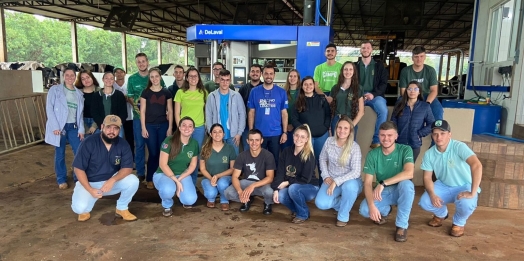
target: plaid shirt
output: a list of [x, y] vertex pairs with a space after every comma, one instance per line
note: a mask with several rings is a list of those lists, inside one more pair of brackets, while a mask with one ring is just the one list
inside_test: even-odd
[[326, 141], [319, 157], [319, 162], [322, 178], [331, 177], [338, 186], [341, 186], [344, 182], [348, 180], [360, 178], [361, 174], [361, 151], [359, 145], [353, 141], [353, 145], [351, 150], [349, 162], [342, 167], [339, 163], [339, 159], [342, 153], [343, 148], [338, 146], [334, 137], [329, 137]]

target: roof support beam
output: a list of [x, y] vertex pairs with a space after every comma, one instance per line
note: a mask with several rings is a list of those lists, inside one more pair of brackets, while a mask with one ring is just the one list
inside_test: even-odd
[[[470, 4], [459, 13], [456, 16], [457, 19], [461, 17], [467, 13], [471, 11], [471, 10], [474, 6], [474, 4]], [[428, 37], [427, 36], [427, 40], [421, 44], [423, 46], [430, 42], [432, 38], [433, 38], [439, 35], [440, 33], [441, 32], [436, 32], [434, 33]], [[449, 27], [455, 23], [455, 21], [450, 21], [443, 26], [443, 30], [447, 29]]]

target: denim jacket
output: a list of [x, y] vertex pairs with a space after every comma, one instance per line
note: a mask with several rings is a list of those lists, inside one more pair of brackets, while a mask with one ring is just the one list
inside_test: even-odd
[[[66, 96], [63, 90], [64, 86], [62, 83], [51, 87], [47, 95], [46, 110], [47, 118], [45, 136], [45, 142], [56, 147], [60, 147], [60, 135], [54, 135], [53, 130], [63, 130], [67, 120], [68, 113], [68, 109]], [[82, 91], [75, 88], [77, 96], [77, 107], [76, 124], [78, 127], [78, 134], [84, 134], [85, 132], [83, 120], [83, 115], [84, 99]]]

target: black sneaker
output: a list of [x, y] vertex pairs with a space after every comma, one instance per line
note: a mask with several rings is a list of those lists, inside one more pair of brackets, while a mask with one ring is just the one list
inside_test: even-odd
[[264, 207], [263, 214], [266, 215], [271, 215], [272, 213], [272, 204], [265, 204], [264, 202]]
[[166, 208], [165, 210], [164, 208], [163, 215], [163, 216], [168, 217], [172, 215], [173, 213], [171, 209], [172, 208]]
[[242, 205], [239, 209], [239, 211], [243, 212], [247, 212], [249, 210], [254, 199], [254, 197], [250, 197], [249, 201], [243, 204]]

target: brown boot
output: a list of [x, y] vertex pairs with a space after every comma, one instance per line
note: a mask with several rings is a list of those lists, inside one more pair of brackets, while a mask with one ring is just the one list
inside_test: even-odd
[[129, 210], [120, 210], [116, 209], [116, 211], [115, 215], [122, 218], [126, 221], [133, 221], [137, 220], [137, 217], [129, 212]]
[[458, 226], [454, 224], [453, 224], [451, 229], [450, 231], [450, 235], [456, 237], [460, 237], [464, 235], [464, 227], [462, 226]]
[[224, 211], [228, 211], [229, 209], [229, 204], [227, 203], [221, 203], [221, 210]]
[[442, 225], [444, 220], [448, 218], [448, 216], [447, 214], [444, 218], [440, 218], [434, 215], [433, 216], [432, 221], [431, 219], [428, 223], [429, 226], [434, 227], [441, 227]]
[[83, 222], [86, 221], [90, 219], [90, 214], [88, 211], [87, 213], [83, 213], [78, 215], [78, 220], [79, 222]]

